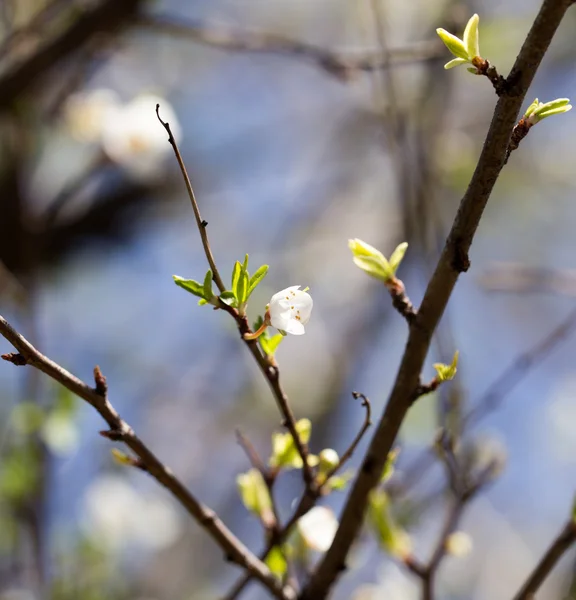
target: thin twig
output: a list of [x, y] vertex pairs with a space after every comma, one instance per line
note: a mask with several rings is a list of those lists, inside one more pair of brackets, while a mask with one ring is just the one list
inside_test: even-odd
[[189, 198], [191, 202], [197, 225], [201, 238], [205, 254], [211, 270], [213, 279], [221, 293], [225, 291], [226, 288], [221, 278], [215, 263], [210, 246], [206, 230], [207, 222], [202, 219], [197, 201], [193, 190], [192, 185], [175, 139], [172, 133], [169, 123], [162, 120], [159, 113], [160, 105], [156, 104], [156, 110], [157, 118], [168, 134], [168, 141], [172, 147], [185, 183]]
[[422, 600], [433, 600], [435, 582], [440, 566], [448, 551], [448, 540], [457, 528], [463, 514], [471, 500], [489, 483], [493, 480], [496, 466], [496, 462], [492, 462], [475, 476], [474, 480], [470, 482], [470, 474], [465, 472], [454, 450], [454, 439], [446, 431], [437, 439], [437, 447], [441, 454], [447, 474], [451, 495], [450, 504], [445, 521], [431, 555], [427, 563], [423, 566], [411, 557], [413, 564], [404, 563], [412, 572], [420, 578], [422, 585]]
[[253, 468], [259, 471], [264, 481], [269, 495], [271, 506], [271, 512], [269, 511], [260, 515], [260, 519], [266, 531], [270, 537], [274, 537], [278, 532], [280, 520], [278, 508], [273, 489], [276, 478], [276, 472], [267, 467], [250, 440], [237, 429], [236, 434], [238, 443], [244, 451], [248, 458]]
[[[298, 520], [301, 517], [312, 508], [316, 501], [322, 494], [329, 481], [348, 461], [352, 456], [361, 440], [368, 429], [371, 425], [371, 403], [366, 395], [356, 392], [352, 392], [355, 399], [361, 398], [361, 404], [365, 409], [365, 418], [362, 427], [349, 447], [341, 457], [337, 465], [334, 466], [332, 470], [327, 473], [324, 480], [321, 485], [312, 489], [305, 490], [299, 503], [291, 517], [269, 542], [264, 552], [260, 555], [260, 559], [264, 561], [273, 548], [282, 543]], [[226, 597], [226, 600], [234, 600], [238, 597], [252, 577], [248, 574], [239, 580]], [[247, 447], [244, 451], [249, 452]]]
[[142, 15], [135, 21], [138, 25], [174, 36], [184, 37], [203, 44], [226, 50], [235, 51], [273, 54], [303, 58], [310, 61], [329, 74], [345, 81], [355, 72], [369, 72], [375, 70], [384, 70], [392, 66], [398, 66], [439, 59], [444, 55], [444, 48], [439, 41], [433, 40], [416, 44], [403, 48], [394, 49], [384, 53], [344, 53], [323, 48], [277, 34], [263, 32], [240, 30], [238, 28], [195, 20], [156, 15]]
[[352, 393], [354, 399], [361, 399], [361, 404], [365, 409], [365, 418], [362, 426], [360, 430], [349, 447], [340, 458], [339, 462], [325, 475], [324, 485], [327, 485], [331, 477], [341, 470], [344, 465], [350, 460], [360, 442], [372, 423], [371, 418], [371, 404], [369, 398], [364, 394], [357, 392]]
[[268, 469], [252, 443], [238, 428], [236, 434], [237, 442], [244, 451], [253, 467], [259, 471], [263, 476], [265, 480], [268, 478]]
[[[220, 308], [226, 311], [236, 320], [241, 337], [256, 360], [273, 393], [280, 411], [283, 417], [283, 425], [288, 429], [292, 436], [299, 454], [303, 462], [303, 476], [306, 486], [311, 489], [314, 485], [314, 475], [308, 461], [309, 454], [307, 445], [301, 439], [297, 431], [295, 417], [290, 407], [288, 398], [280, 384], [278, 368], [270, 364], [266, 356], [262, 354], [256, 340], [245, 340], [245, 334], [252, 333], [246, 317], [239, 314], [237, 310], [221, 301]], [[213, 279], [221, 293], [226, 289], [217, 269], [211, 250], [206, 229], [207, 223], [201, 216], [198, 203], [196, 199], [188, 173], [182, 158], [176, 141], [171, 131], [169, 123], [163, 121], [159, 114], [159, 104], [156, 108], [157, 118], [168, 133], [168, 140], [172, 147], [181, 171], [193, 209], [207, 259], [213, 274]]]
[[544, 338], [527, 351], [520, 354], [493, 382], [464, 419], [464, 426], [468, 428], [477, 424], [480, 419], [495, 409], [506, 395], [510, 393], [521, 381], [533, 366], [537, 364], [561, 342], [574, 332], [576, 325], [576, 309], [573, 309], [565, 319]]
[[[112, 39], [121, 29], [132, 26], [136, 15], [144, 3], [143, 0], [102, 0], [98, 2], [90, 2], [83, 11], [77, 6], [69, 8], [69, 18], [62, 18], [60, 13], [50, 17], [42, 31], [43, 35], [32, 43], [23, 44], [22, 52], [18, 56], [0, 75], [0, 113], [10, 108], [20, 95], [29, 91], [37, 82], [40, 77], [44, 77], [60, 62], [70, 58], [73, 54], [97, 37], [103, 46]], [[25, 40], [25, 32], [17, 32], [18, 36], [23, 35]], [[69, 2], [63, 2], [64, 6], [72, 4]], [[106, 37], [102, 36], [102, 32], [107, 32]]]
[[[503, 401], [522, 381], [550, 352], [571, 335], [576, 327], [576, 309], [573, 309], [565, 319], [544, 338], [540, 340], [531, 348], [517, 356], [490, 384], [485, 392], [474, 402], [475, 406], [464, 417], [462, 421], [462, 431], [469, 429], [476, 425], [485, 417], [497, 408]], [[417, 481], [434, 460], [434, 453], [427, 451], [421, 454], [404, 472], [403, 489], [409, 488], [411, 482]], [[426, 388], [430, 384], [421, 384], [422, 388], [418, 392], [418, 397], [426, 392]]]
[[536, 593], [557, 563], [562, 557], [573, 545], [576, 541], [576, 520], [570, 519], [548, 549], [538, 564], [523, 585], [518, 593], [514, 596], [514, 600], [533, 600]]
[[163, 464], [120, 416], [109, 402], [106, 381], [98, 368], [94, 370], [95, 388], [91, 387], [41, 353], [0, 316], [0, 334], [12, 344], [19, 354], [6, 354], [1, 357], [18, 365], [24, 363], [41, 371], [90, 404], [100, 414], [110, 427], [110, 431], [106, 433], [106, 437], [125, 443], [139, 458], [146, 470], [175, 497], [191, 516], [202, 526], [225, 553], [226, 559], [246, 570], [263, 584], [276, 599], [291, 600], [295, 597], [293, 590], [283, 585], [273, 573], [227, 528], [214, 511], [199, 502], [167, 466]]
[[[260, 561], [265, 561], [272, 550], [283, 543], [299, 519], [313, 507], [317, 499], [318, 495], [307, 489], [303, 494], [291, 517], [275, 536], [269, 540], [264, 550], [259, 556]], [[238, 598], [252, 578], [251, 573], [246, 573], [233, 587], [224, 598], [224, 600], [235, 600]]]
[[405, 291], [405, 287], [403, 282], [395, 277], [393, 277], [386, 282], [386, 286], [392, 299], [393, 306], [406, 320], [408, 324], [414, 322], [417, 316], [417, 311], [407, 295]]
[[519, 111], [527, 91], [555, 33], [573, 0], [545, 0], [526, 39], [507, 80], [506, 91], [499, 99], [477, 166], [459, 208], [436, 268], [429, 282], [415, 322], [411, 324], [408, 341], [391, 394], [358, 474], [350, 492], [341, 515], [339, 528], [329, 549], [324, 555], [301, 595], [301, 600], [324, 600], [338, 577], [346, 568], [346, 558], [361, 529], [370, 492], [378, 484], [387, 458], [410, 406], [413, 395], [419, 384], [421, 372], [435, 331], [461, 273], [467, 270], [470, 264], [468, 253], [488, 200], [504, 164], [508, 143]]

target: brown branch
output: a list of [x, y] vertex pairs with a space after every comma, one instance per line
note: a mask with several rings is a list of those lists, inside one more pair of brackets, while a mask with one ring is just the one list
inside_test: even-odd
[[[265, 561], [272, 550], [277, 546], [283, 543], [288, 536], [299, 519], [313, 507], [320, 494], [309, 489], [306, 489], [301, 497], [299, 502], [291, 517], [275, 536], [270, 539], [264, 550], [259, 556], [260, 561]], [[235, 600], [238, 598], [252, 578], [251, 573], [246, 573], [234, 586], [226, 595], [224, 600]]]
[[509, 140], [519, 111], [528, 88], [557, 29], [572, 0], [545, 0], [508, 77], [505, 93], [499, 98], [478, 164], [462, 201], [436, 268], [428, 285], [417, 317], [411, 325], [407, 344], [393, 389], [340, 518], [340, 525], [330, 549], [326, 553], [300, 596], [301, 600], [324, 600], [338, 577], [346, 569], [346, 558], [361, 529], [370, 491], [378, 484], [386, 460], [411, 403], [411, 399], [419, 384], [420, 374], [429, 349], [432, 337], [451, 295], [460, 274], [469, 268], [468, 253], [484, 210], [504, 163]]
[[240, 30], [234, 27], [193, 20], [156, 15], [142, 15], [137, 20], [138, 25], [173, 36], [180, 36], [207, 45], [230, 51], [275, 54], [285, 56], [301, 57], [308, 60], [329, 74], [345, 81], [355, 72], [367, 72], [386, 69], [391, 66], [398, 66], [420, 62], [440, 59], [444, 54], [444, 48], [438, 39], [392, 50], [387, 53], [354, 54], [335, 51], [326, 49], [277, 34], [262, 32]]
[[450, 506], [448, 510], [446, 519], [427, 565], [422, 565], [411, 557], [412, 564], [405, 564], [422, 582], [422, 600], [434, 600], [434, 585], [440, 566], [448, 551], [448, 540], [457, 528], [465, 510], [470, 502], [494, 477], [494, 473], [498, 466], [494, 460], [470, 482], [470, 474], [465, 472], [454, 451], [454, 439], [444, 431], [439, 437], [437, 443], [447, 474], [451, 495]]
[[487, 60], [480, 57], [476, 57], [472, 61], [473, 66], [477, 68], [477, 74], [487, 77], [492, 84], [498, 96], [500, 96], [505, 93], [505, 89], [507, 83], [503, 76], [499, 74], [495, 66], [493, 65]]
[[169, 123], [162, 120], [159, 113], [160, 105], [156, 104], [156, 114], [159, 121], [165, 129], [168, 134], [168, 141], [172, 147], [183, 177], [185, 183], [189, 198], [190, 199], [206, 257], [212, 272], [213, 279], [221, 293], [227, 290], [220, 276], [213, 257], [207, 234], [207, 222], [202, 219], [197, 201], [185, 166], [175, 139], [172, 133]]
[[[328, 482], [348, 461], [352, 456], [358, 445], [366, 432], [371, 425], [371, 404], [369, 399], [363, 394], [354, 391], [352, 396], [356, 399], [360, 398], [363, 406], [366, 410], [365, 418], [362, 426], [359, 432], [349, 447], [341, 457], [337, 465], [330, 471], [326, 474], [325, 478], [321, 484], [313, 489], [307, 488], [304, 492], [298, 505], [293, 514], [283, 527], [277, 531], [275, 535], [271, 538], [264, 552], [260, 555], [260, 559], [264, 561], [273, 548], [284, 541], [300, 517], [307, 513], [314, 505], [323, 492]], [[240, 594], [252, 578], [249, 573], [239, 580], [226, 597], [226, 600], [235, 600]]]
[[[280, 385], [279, 370], [276, 366], [271, 365], [267, 357], [262, 354], [256, 340], [245, 340], [245, 334], [252, 333], [246, 317], [239, 314], [237, 310], [223, 302], [220, 302], [220, 308], [230, 314], [236, 321], [242, 339], [248, 347], [258, 364], [272, 391], [283, 418], [283, 425], [288, 429], [292, 436], [299, 454], [303, 462], [303, 477], [307, 488], [313, 489], [314, 483], [314, 478], [312, 469], [309, 464], [308, 459], [309, 453], [307, 445], [301, 439], [297, 431], [295, 417], [290, 407], [288, 398]], [[207, 222], [202, 219], [197, 201], [184, 163], [179, 150], [177, 143], [172, 134], [169, 123], [163, 121], [159, 114], [159, 104], [156, 108], [157, 118], [168, 133], [168, 140], [172, 147], [181, 171], [193, 209], [198, 229], [200, 233], [205, 253], [213, 275], [213, 279], [222, 294], [226, 289], [217, 269], [211, 250], [206, 229]]]
[[326, 474], [324, 482], [321, 487], [325, 486], [331, 477], [341, 470], [344, 465], [348, 462], [353, 455], [357, 447], [367, 431], [372, 424], [371, 415], [371, 404], [369, 399], [366, 395], [356, 392], [352, 393], [354, 399], [361, 399], [361, 404], [365, 409], [365, 418], [362, 426], [360, 430], [349, 447], [340, 458], [339, 462]]
[[405, 291], [405, 287], [403, 282], [395, 277], [390, 278], [392, 279], [387, 280], [385, 284], [391, 296], [393, 306], [406, 320], [410, 324], [415, 321], [417, 315], [417, 311], [408, 297]]
[[61, 30], [51, 33], [44, 31], [39, 44], [29, 44], [32, 48], [25, 57], [20, 57], [15, 65], [7, 68], [0, 76], [0, 111], [7, 110], [22, 93], [26, 92], [57, 64], [104, 32], [109, 36], [124, 26], [130, 26], [144, 0], [102, 0], [82, 12], [79, 17], [73, 18], [77, 7], [71, 13], [72, 19], [53, 19]]
[[560, 343], [573, 333], [576, 326], [576, 309], [573, 309], [565, 319], [544, 338], [527, 351], [520, 354], [492, 383], [465, 418], [463, 427], [472, 427], [483, 417], [495, 409], [505, 396], [515, 388], [530, 370]]
[[514, 596], [514, 600], [533, 600], [536, 593], [557, 563], [562, 557], [573, 545], [576, 541], [576, 521], [571, 518], [548, 549], [538, 564], [528, 578], [518, 593]]
[[0, 334], [15, 347], [19, 355], [6, 355], [6, 359], [13, 363], [15, 356], [23, 357], [19, 361], [38, 369], [90, 404], [106, 421], [110, 429], [105, 436], [123, 442], [138, 456], [145, 470], [149, 473], [175, 497], [185, 509], [207, 532], [225, 553], [226, 559], [246, 570], [263, 584], [276, 599], [289, 600], [294, 599], [294, 593], [291, 588], [283, 586], [276, 576], [225, 526], [216, 513], [196, 499], [170, 469], [163, 464], [120, 416], [108, 400], [106, 381], [97, 367], [94, 371], [95, 388], [91, 387], [42, 354], [0, 316]]
[[237, 429], [236, 434], [237, 442], [244, 451], [249, 460], [251, 465], [261, 473], [266, 481], [269, 477], [269, 471], [267, 467], [251, 442], [241, 431]]

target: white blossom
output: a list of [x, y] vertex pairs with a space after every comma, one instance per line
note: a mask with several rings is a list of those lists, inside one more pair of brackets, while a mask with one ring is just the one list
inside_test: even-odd
[[271, 325], [277, 329], [293, 335], [301, 335], [305, 333], [304, 325], [309, 322], [313, 305], [313, 301], [311, 297], [307, 292], [300, 290], [300, 286], [291, 286], [273, 295], [269, 303], [268, 312]]
[[324, 552], [328, 550], [331, 545], [338, 528], [338, 522], [332, 510], [322, 506], [316, 506], [298, 520], [297, 526], [300, 534], [308, 547], [319, 552]]
[[70, 96], [65, 104], [63, 114], [65, 123], [72, 136], [80, 142], [91, 143], [95, 142], [100, 143], [104, 126], [106, 119], [121, 107], [121, 101], [116, 93], [108, 89], [98, 89], [76, 93]]
[[163, 120], [169, 123], [174, 137], [178, 141], [181, 134], [180, 126], [172, 107], [162, 98], [152, 95], [141, 95], [129, 103], [116, 109], [108, 114], [103, 126], [102, 137], [102, 147], [107, 156], [134, 177], [138, 179], [152, 179], [158, 177], [164, 169], [164, 160], [171, 155], [172, 151], [167, 139], [167, 133], [156, 117], [155, 111], [156, 105], [160, 104], [160, 114]]

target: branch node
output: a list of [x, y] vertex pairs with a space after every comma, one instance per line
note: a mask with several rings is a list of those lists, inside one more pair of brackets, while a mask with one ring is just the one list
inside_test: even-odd
[[458, 273], [467, 272], [471, 265], [467, 251], [462, 247], [463, 241], [461, 238], [456, 238], [453, 243], [453, 255], [451, 263], [452, 268]]
[[24, 366], [28, 364], [27, 360], [22, 354], [18, 353], [7, 353], [0, 355], [2, 359], [15, 365], [16, 366]]
[[98, 433], [103, 437], [112, 441], [116, 441], [117, 442], [125, 440], [125, 432], [115, 429], [108, 430], [102, 430]]
[[406, 320], [411, 325], [415, 320], [417, 315], [417, 311], [408, 297], [405, 291], [405, 287], [402, 281], [394, 277], [392, 277], [384, 283], [390, 294], [393, 306]]

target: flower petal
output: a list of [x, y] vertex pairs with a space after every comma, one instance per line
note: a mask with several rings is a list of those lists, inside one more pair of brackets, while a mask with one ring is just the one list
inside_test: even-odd
[[287, 323], [283, 330], [290, 334], [295, 335], [304, 335], [305, 331], [304, 325], [299, 321], [295, 319], [290, 319]]

